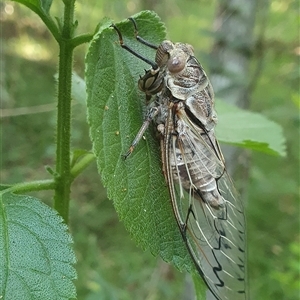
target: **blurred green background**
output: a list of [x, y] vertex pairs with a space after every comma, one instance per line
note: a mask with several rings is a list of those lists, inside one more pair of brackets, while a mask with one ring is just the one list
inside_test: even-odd
[[[246, 210], [248, 223], [249, 279], [251, 299], [299, 299], [300, 244], [299, 225], [299, 47], [299, 2], [287, 0], [269, 1], [268, 18], [257, 16], [256, 35], [264, 27], [263, 42], [253, 56], [251, 64], [262, 63], [257, 84], [252, 92], [250, 108], [281, 124], [287, 139], [287, 155], [283, 158], [249, 151], [249, 181], [245, 184], [247, 188]], [[39, 18], [27, 8], [12, 2], [1, 2], [1, 9], [1, 98], [1, 139], [2, 145], [1, 182], [10, 183], [48, 178], [45, 165], [53, 166], [55, 150], [56, 92], [54, 76], [56, 72], [58, 51], [57, 45]], [[94, 163], [73, 183], [70, 221], [77, 258], [78, 279], [76, 283], [78, 290], [78, 299], [181, 299], [186, 287], [185, 276], [169, 265], [136, 246], [118, 219], [111, 202], [107, 199]], [[209, 75], [209, 55], [213, 42], [212, 27], [218, 2], [209, 0], [141, 1], [92, 0], [76, 2], [76, 17], [78, 21], [78, 33], [93, 32], [98, 22], [106, 15], [118, 22], [143, 9], [155, 9], [165, 23], [171, 40], [190, 43], [194, 46], [196, 54]], [[72, 147], [90, 150], [91, 146], [89, 139], [84, 105], [74, 101]], [[74, 70], [83, 77], [84, 71], [84, 56], [88, 45], [84, 45], [75, 50]], [[62, 16], [62, 4], [56, 0], [51, 10], [52, 15]], [[37, 196], [51, 206], [52, 192], [40, 192]]]

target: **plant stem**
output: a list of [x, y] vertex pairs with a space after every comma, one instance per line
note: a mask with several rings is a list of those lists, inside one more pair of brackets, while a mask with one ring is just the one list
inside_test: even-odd
[[73, 38], [72, 43], [72, 44], [74, 48], [81, 44], [90, 42], [92, 40], [93, 36], [93, 34], [83, 34], [78, 36], [77, 36]]
[[72, 177], [70, 171], [70, 146], [71, 124], [71, 86], [72, 74], [73, 52], [73, 48], [71, 44], [71, 40], [73, 35], [74, 23], [73, 25], [74, 13], [74, 1], [65, 1], [64, 18], [62, 32], [62, 36], [59, 42], [60, 53], [59, 56], [58, 101], [57, 126], [57, 138], [56, 161], [56, 183], [54, 199], [54, 207], [64, 219], [68, 224], [70, 193], [70, 186], [72, 181]]
[[28, 182], [15, 184], [2, 191], [4, 193], [8, 192], [19, 193], [23, 193], [35, 191], [48, 190], [53, 190], [55, 187], [55, 181], [52, 179], [48, 180], [41, 180]]

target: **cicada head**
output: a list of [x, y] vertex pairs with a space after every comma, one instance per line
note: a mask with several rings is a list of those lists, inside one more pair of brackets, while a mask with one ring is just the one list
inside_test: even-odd
[[171, 41], [165, 40], [158, 47], [155, 60], [160, 68], [166, 67], [170, 73], [178, 73], [182, 71], [186, 67], [189, 57], [194, 55], [193, 47], [188, 44], [179, 43], [173, 44]]
[[159, 69], [155, 70], [151, 69], [147, 71], [146, 70], [144, 76], [140, 76], [140, 78], [138, 81], [138, 86], [140, 90], [146, 94], [147, 101], [148, 100], [150, 100], [151, 96], [156, 94], [160, 92], [163, 86], [163, 77]]

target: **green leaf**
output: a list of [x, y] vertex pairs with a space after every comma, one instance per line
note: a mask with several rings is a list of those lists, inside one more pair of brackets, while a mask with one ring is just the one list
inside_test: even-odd
[[216, 127], [216, 134], [219, 141], [263, 152], [269, 154], [285, 156], [286, 154], [285, 143], [285, 139], [282, 128], [279, 124], [269, 120], [261, 114], [244, 110], [232, 105], [228, 104], [223, 101], [217, 100], [216, 105], [219, 121]]
[[[181, 270], [194, 270], [193, 264], [188, 254], [175, 221], [168, 192], [161, 168], [161, 162], [159, 144], [151, 129], [146, 132], [145, 139], [141, 141], [131, 156], [126, 161], [121, 157], [128, 149], [143, 122], [143, 112], [145, 108], [145, 95], [139, 92], [137, 86], [137, 80], [149, 66], [125, 50], [121, 48], [116, 31], [110, 27], [112, 21], [104, 20], [90, 45], [86, 59], [86, 72], [88, 119], [90, 126], [90, 132], [97, 161], [98, 168], [104, 184], [107, 188], [109, 198], [113, 200], [120, 218], [137, 243], [144, 249], [149, 249], [155, 255], [160, 255], [166, 262], [171, 262]], [[155, 44], [159, 44], [165, 37], [165, 29], [157, 15], [152, 12], [146, 11], [133, 16], [137, 23], [140, 36]], [[127, 20], [115, 25], [121, 30], [125, 43], [147, 58], [154, 60], [155, 51], [135, 40], [133, 24]]]
[[75, 262], [75, 256], [71, 246], [72, 240], [62, 219], [56, 212], [35, 198], [29, 196], [19, 195], [4, 192], [1, 196], [0, 203], [0, 298], [7, 299], [37, 300], [40, 299], [70, 299], [76, 297], [76, 293], [73, 281], [76, 277], [76, 273], [73, 265]]

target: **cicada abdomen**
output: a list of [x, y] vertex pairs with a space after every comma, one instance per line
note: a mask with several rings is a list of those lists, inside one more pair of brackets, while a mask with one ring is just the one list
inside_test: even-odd
[[164, 41], [158, 46], [152, 44], [139, 37], [135, 20], [131, 18], [138, 41], [156, 50], [156, 57], [154, 62], [137, 53], [123, 42], [121, 33], [116, 26], [112, 25], [118, 33], [120, 44], [123, 48], [152, 66], [138, 81], [138, 86], [146, 95], [147, 102], [151, 100], [145, 121], [125, 156], [126, 158], [131, 154], [151, 122], [153, 120], [161, 137], [161, 147], [163, 171], [168, 187], [174, 213], [180, 232], [197, 270], [216, 299], [238, 300], [247, 298], [246, 291], [246, 279], [245, 222], [243, 205], [234, 188], [231, 180], [225, 169], [225, 162], [214, 132], [217, 121], [217, 117], [214, 107], [214, 95], [212, 87], [204, 70], [194, 55], [193, 47], [187, 44]]

